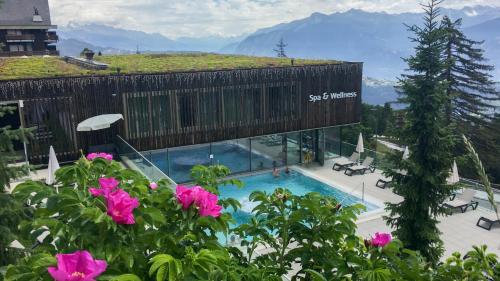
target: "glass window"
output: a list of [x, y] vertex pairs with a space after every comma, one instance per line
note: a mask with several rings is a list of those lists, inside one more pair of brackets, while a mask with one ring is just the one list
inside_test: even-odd
[[251, 165], [252, 170], [258, 170], [271, 168], [275, 167], [280, 167], [284, 165], [286, 147], [284, 143], [285, 138], [281, 135], [274, 134], [276, 135], [271, 135], [253, 138], [251, 140], [251, 147], [252, 151], [251, 156]]
[[329, 159], [333, 158], [341, 156], [340, 155], [340, 148], [341, 144], [340, 135], [340, 127], [331, 127], [329, 128], [325, 128], [324, 130], [325, 146], [325, 159]]
[[287, 135], [286, 133], [287, 157], [287, 165], [292, 165], [299, 164], [301, 160], [300, 159], [301, 154], [300, 156], [301, 151], [300, 146], [300, 133], [288, 133]]
[[316, 155], [318, 145], [317, 132], [316, 130], [307, 130], [309, 131], [305, 131], [301, 132], [302, 152], [302, 163], [309, 163], [313, 162], [317, 160], [317, 153]]
[[226, 166], [230, 169], [232, 173], [237, 173], [246, 172], [250, 171], [250, 139], [236, 139], [238, 140], [233, 140], [215, 143], [212, 144], [213, 164], [220, 164]]
[[12, 52], [17, 52], [24, 51], [24, 46], [21, 44], [9, 44], [9, 50]]

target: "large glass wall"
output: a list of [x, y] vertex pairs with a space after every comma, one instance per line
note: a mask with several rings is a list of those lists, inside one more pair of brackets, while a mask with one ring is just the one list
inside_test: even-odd
[[287, 165], [293, 165], [301, 163], [301, 150], [300, 135], [299, 131], [294, 133], [290, 133], [286, 134], [286, 141], [287, 161]]
[[213, 156], [213, 164], [218, 164], [226, 166], [234, 173], [246, 172], [250, 171], [250, 158], [251, 160], [250, 139], [239, 139], [237, 140], [233, 140], [215, 143], [213, 143], [211, 148], [211, 152]]
[[142, 152], [146, 157], [173, 180], [179, 183], [191, 181], [190, 171], [193, 166], [199, 164], [205, 165], [218, 164], [226, 166], [234, 173], [241, 173], [299, 164], [309, 162], [318, 162], [322, 165], [326, 160], [339, 156], [341, 148], [340, 133], [339, 128], [327, 128], [280, 134], [262, 136], [251, 138], [238, 139], [213, 143], [165, 149], [154, 151]]
[[280, 167], [284, 165], [285, 161], [286, 153], [285, 154], [286, 147], [284, 141], [284, 135], [280, 135], [271, 135], [259, 137], [251, 138], [251, 147], [252, 151], [251, 158], [251, 166], [252, 170], [256, 170], [267, 169], [275, 167]]
[[338, 157], [341, 155], [341, 127], [332, 127], [330, 128], [326, 128], [323, 130], [324, 134], [325, 146], [325, 159], [329, 159], [333, 158]]

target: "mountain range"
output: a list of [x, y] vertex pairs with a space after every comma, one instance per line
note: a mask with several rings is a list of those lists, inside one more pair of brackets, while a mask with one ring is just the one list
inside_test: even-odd
[[[396, 95], [391, 84], [404, 70], [406, 66], [401, 58], [409, 56], [413, 51], [413, 45], [410, 39], [411, 35], [407, 26], [422, 23], [422, 13], [409, 13], [391, 14], [383, 12], [369, 12], [353, 9], [348, 11], [329, 14], [315, 13], [306, 18], [261, 29], [249, 35], [233, 37], [208, 36], [200, 38], [183, 37], [171, 39], [160, 34], [121, 29], [97, 24], [82, 25], [73, 23], [59, 29], [58, 33], [62, 39], [59, 43], [59, 49], [63, 55], [77, 55], [85, 46], [105, 54], [142, 52], [191, 51], [227, 53], [262, 56], [275, 56], [273, 49], [282, 37], [287, 45], [286, 52], [289, 57], [306, 58], [333, 59], [364, 62], [364, 101], [374, 104], [382, 104], [387, 101], [393, 101]], [[483, 47], [490, 62], [497, 67], [494, 74], [496, 79], [500, 81], [500, 7], [474, 6], [461, 9], [442, 9], [442, 14], [454, 19], [462, 18], [464, 33], [475, 40], [485, 40]]]
[[158, 33], [148, 33], [141, 31], [122, 29], [99, 24], [87, 24], [83, 25], [74, 23], [58, 28], [58, 34], [64, 40], [74, 39], [78, 41], [63, 41], [59, 43], [59, 48], [63, 55], [75, 55], [79, 54], [81, 50], [76, 53], [72, 50], [83, 43], [85, 43], [101, 49], [115, 50], [119, 53], [134, 52], [138, 51], [143, 52], [189, 51], [206, 52], [216, 52], [231, 44], [237, 44], [245, 38], [245, 35], [233, 37], [209, 36], [199, 38], [181, 37], [174, 40], [162, 35]]

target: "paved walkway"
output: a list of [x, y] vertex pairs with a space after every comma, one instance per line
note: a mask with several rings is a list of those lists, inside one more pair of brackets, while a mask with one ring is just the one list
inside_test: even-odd
[[[382, 207], [377, 210], [365, 213], [360, 216], [358, 220], [358, 235], [368, 238], [376, 232], [390, 232], [390, 229], [382, 218], [382, 216], [387, 214], [384, 209], [384, 202], [400, 202], [403, 198], [393, 193], [391, 189], [382, 189], [374, 186], [378, 179], [382, 176], [381, 171], [377, 170], [373, 173], [368, 173], [364, 175], [346, 176], [343, 171], [332, 171], [334, 160], [329, 160], [323, 167], [316, 165], [308, 167], [304, 166], [297, 168], [307, 175], [329, 184], [361, 198], [364, 192], [364, 197], [367, 201]], [[463, 254], [472, 249], [472, 245], [487, 245], [490, 252], [495, 253], [500, 256], [500, 227], [495, 227], [489, 231], [483, 229], [476, 226], [477, 220], [482, 216], [488, 217], [492, 219], [496, 217], [493, 211], [480, 207], [475, 210], [470, 209], [465, 213], [455, 213], [451, 216], [441, 217], [440, 220], [439, 228], [442, 233], [441, 237], [445, 245], [445, 253], [444, 258], [450, 256], [453, 252], [457, 251]]]

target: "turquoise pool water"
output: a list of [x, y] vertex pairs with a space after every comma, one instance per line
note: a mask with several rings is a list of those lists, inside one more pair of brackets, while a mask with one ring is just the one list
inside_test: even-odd
[[271, 194], [276, 188], [280, 187], [288, 189], [295, 195], [304, 195], [311, 192], [317, 192], [324, 195], [333, 197], [342, 202], [342, 205], [351, 205], [357, 203], [365, 205], [367, 212], [379, 208], [378, 206], [367, 201], [363, 202], [360, 198], [350, 195], [334, 187], [328, 185], [322, 182], [292, 170], [287, 176], [283, 171], [280, 177], [276, 178], [272, 176], [271, 172], [241, 177], [239, 179], [244, 183], [244, 187], [239, 189], [235, 186], [228, 185], [220, 188], [220, 198], [233, 198], [237, 200], [242, 204], [242, 208], [236, 212], [231, 213], [236, 221], [237, 226], [250, 220], [252, 210], [257, 204], [249, 200], [249, 195], [254, 191], [260, 190]]

